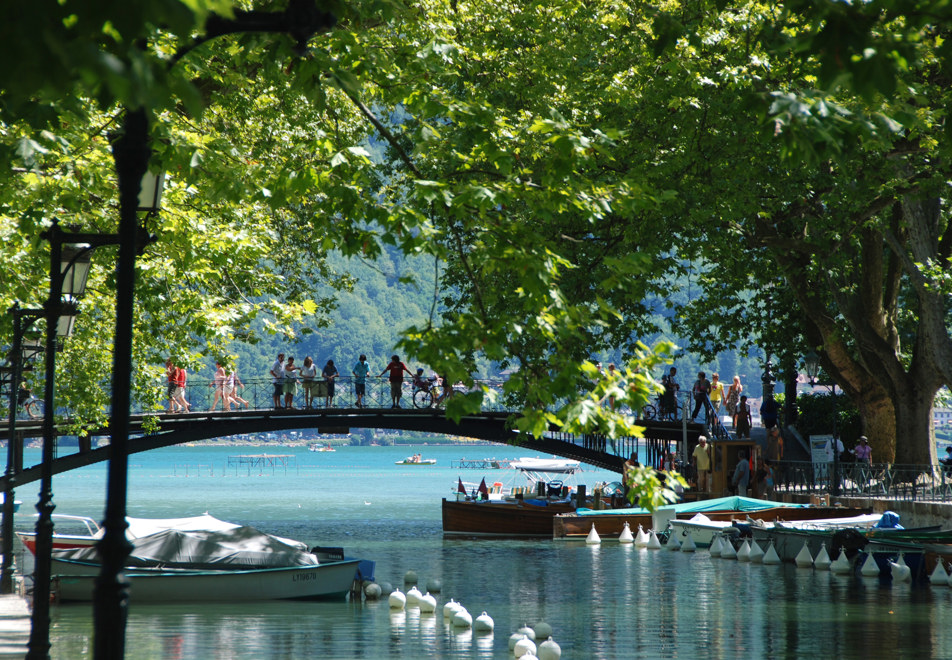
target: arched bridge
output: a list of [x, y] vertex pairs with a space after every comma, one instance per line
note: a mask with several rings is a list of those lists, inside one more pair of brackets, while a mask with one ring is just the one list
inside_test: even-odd
[[[639, 439], [650, 455], [663, 451], [672, 443], [679, 443], [684, 439], [695, 440], [703, 431], [702, 425], [676, 422], [644, 421], [645, 439], [629, 438], [609, 440], [601, 436], [584, 436], [553, 432], [538, 439], [512, 429], [513, 412], [489, 411], [465, 416], [457, 423], [447, 417], [441, 409], [341, 408], [318, 408], [309, 410], [251, 410], [133, 415], [127, 453], [132, 454], [197, 441], [243, 434], [304, 429], [314, 429], [326, 433], [345, 433], [354, 428], [382, 429], [466, 436], [577, 460], [604, 469], [620, 473], [625, 459], [636, 449]], [[59, 456], [53, 462], [53, 475], [108, 460], [109, 447], [92, 448], [87, 439], [78, 452]], [[17, 426], [18, 444], [28, 437], [39, 437], [43, 434], [41, 421], [20, 421]], [[22, 469], [16, 468], [16, 486], [40, 479], [40, 465]], [[161, 426], [158, 432], [148, 433], [143, 429], [157, 417]], [[109, 435], [107, 428], [91, 432], [90, 437]], [[6, 487], [7, 476], [0, 478], [0, 490]], [[2, 430], [0, 439], [7, 440], [7, 431]]]

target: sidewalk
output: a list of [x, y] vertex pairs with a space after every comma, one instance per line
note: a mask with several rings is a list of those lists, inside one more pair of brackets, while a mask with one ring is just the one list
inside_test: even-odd
[[20, 596], [14, 595], [1, 595], [0, 600], [0, 658], [24, 658], [27, 652], [27, 645], [29, 640], [31, 623], [31, 615], [27, 600]]

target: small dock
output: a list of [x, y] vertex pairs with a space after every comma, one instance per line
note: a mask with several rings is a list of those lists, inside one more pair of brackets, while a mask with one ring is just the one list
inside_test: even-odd
[[282, 455], [272, 454], [259, 454], [257, 455], [243, 455], [229, 456], [227, 459], [227, 469], [234, 467], [236, 476], [240, 468], [245, 468], [249, 475], [256, 469], [260, 475], [269, 470], [273, 475], [279, 467], [286, 472], [289, 467], [296, 467], [296, 459], [295, 455], [287, 454]]
[[31, 627], [31, 614], [27, 600], [18, 595], [1, 595], [0, 600], [0, 658], [24, 658], [27, 653]]
[[466, 459], [465, 458], [455, 461], [451, 461], [451, 468], [470, 469], [507, 469], [511, 467], [512, 460], [508, 459], [497, 459], [493, 458], [485, 459]]

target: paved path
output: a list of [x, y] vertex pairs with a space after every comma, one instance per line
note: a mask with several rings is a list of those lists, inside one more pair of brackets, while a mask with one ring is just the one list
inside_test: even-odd
[[27, 600], [20, 596], [12, 595], [2, 595], [0, 599], [0, 658], [24, 658], [27, 652], [27, 646], [29, 639], [31, 622], [30, 613]]

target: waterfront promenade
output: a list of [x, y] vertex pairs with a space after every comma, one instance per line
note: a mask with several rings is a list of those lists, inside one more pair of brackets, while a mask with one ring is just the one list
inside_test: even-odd
[[2, 595], [0, 599], [0, 658], [22, 658], [26, 655], [30, 632], [30, 612], [27, 600], [17, 595]]

